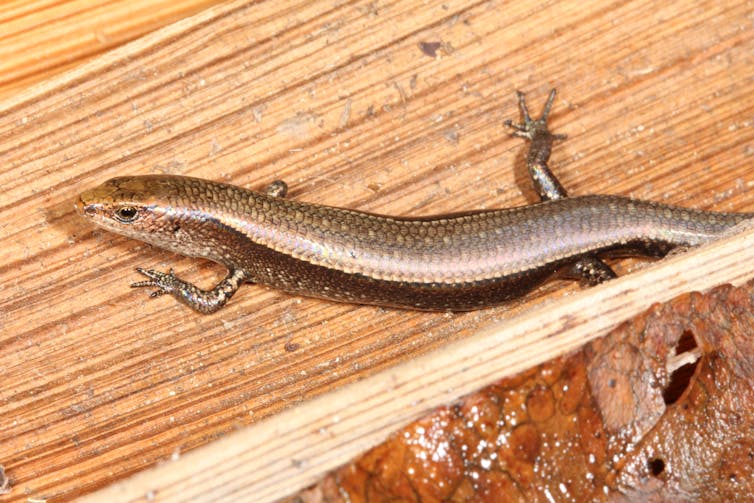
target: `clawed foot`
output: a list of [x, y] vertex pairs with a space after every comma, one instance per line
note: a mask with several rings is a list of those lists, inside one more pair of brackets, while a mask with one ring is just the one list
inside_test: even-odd
[[525, 100], [524, 92], [517, 91], [519, 107], [523, 119], [523, 123], [515, 123], [509, 119], [504, 121], [504, 125], [513, 129], [512, 136], [520, 137], [532, 140], [539, 135], [544, 135], [549, 136], [553, 139], [561, 140], [567, 137], [563, 134], [552, 134], [547, 127], [547, 120], [556, 94], [556, 90], [552, 88], [542, 113], [538, 119], [533, 119], [530, 115]]
[[147, 270], [140, 268], [136, 268], [136, 271], [150, 279], [130, 284], [131, 288], [146, 287], [155, 287], [158, 289], [150, 293], [150, 297], [154, 298], [165, 294], [169, 294], [181, 287], [184, 283], [175, 276], [171, 268], [167, 274], [153, 269]]
[[190, 283], [183, 281], [175, 276], [172, 269], [167, 273], [154, 270], [147, 270], [138, 267], [136, 271], [150, 279], [133, 283], [130, 287], [157, 287], [155, 291], [151, 292], [150, 297], [157, 297], [168, 294], [199, 312], [206, 314], [213, 313], [222, 307], [233, 295], [238, 289], [240, 284], [246, 280], [246, 273], [242, 270], [230, 270], [225, 278], [214, 288], [208, 291], [201, 289]]

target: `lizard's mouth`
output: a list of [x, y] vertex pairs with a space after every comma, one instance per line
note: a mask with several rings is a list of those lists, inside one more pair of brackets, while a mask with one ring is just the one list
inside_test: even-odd
[[96, 209], [94, 204], [90, 204], [86, 203], [84, 197], [86, 193], [80, 195], [74, 205], [75, 209], [79, 215], [91, 217], [96, 213]]

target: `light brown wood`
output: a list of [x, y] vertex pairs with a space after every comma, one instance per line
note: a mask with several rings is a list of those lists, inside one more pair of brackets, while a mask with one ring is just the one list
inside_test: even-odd
[[[143, 291], [128, 289], [136, 266], [174, 269], [186, 279], [210, 286], [223, 272], [215, 266], [180, 257], [94, 229], [74, 215], [71, 204], [79, 192], [115, 175], [161, 172], [199, 176], [257, 188], [283, 177], [297, 199], [395, 214], [419, 214], [522, 204], [534, 201], [522, 164], [525, 145], [502, 130], [502, 119], [517, 117], [514, 89], [527, 90], [532, 108], [539, 109], [551, 85], [559, 89], [552, 120], [555, 131], [570, 134], [554, 151], [552, 166], [572, 194], [614, 193], [715, 210], [754, 210], [752, 156], [754, 34], [741, 23], [753, 14], [746, 2], [659, 6], [655, 3], [485, 2], [321, 2], [281, 0], [225, 3], [130, 43], [0, 103], [0, 378], [0, 459], [15, 487], [6, 500], [79, 496], [195, 448], [323, 393], [469, 336], [481, 328], [579, 290], [578, 286], [557, 280], [519, 302], [501, 308], [462, 314], [416, 313], [295, 298], [257, 286], [247, 286], [218, 314], [203, 318], [168, 298], [148, 299]], [[435, 58], [421, 51], [420, 42], [443, 42]], [[622, 272], [639, 267], [633, 261], [619, 263]]]
[[58, 74], [64, 69], [71, 68], [110, 48], [115, 47], [155, 29], [197, 12], [220, 0], [75, 0], [62, 2], [57, 0], [14, 0], [0, 3], [0, 99], [8, 97], [47, 77]]
[[754, 268], [741, 268], [740, 263], [754, 263], [754, 229], [750, 224], [747, 232], [668, 260], [662, 264], [529, 311], [483, 330], [479, 333], [290, 409], [181, 457], [84, 498], [84, 502], [124, 502], [145, 501], [148, 495], [161, 502], [230, 500], [263, 502], [274, 501], [312, 484], [328, 471], [341, 465], [432, 408], [446, 403], [500, 379], [574, 350], [589, 340], [604, 335], [619, 323], [645, 311], [647, 296], [661, 303], [690, 290], [704, 290], [722, 283], [740, 284], [754, 277]]

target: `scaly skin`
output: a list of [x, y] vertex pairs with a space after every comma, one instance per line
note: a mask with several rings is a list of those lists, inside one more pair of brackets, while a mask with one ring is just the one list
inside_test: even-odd
[[754, 214], [705, 212], [616, 196], [569, 197], [547, 166], [552, 142], [563, 137], [547, 130], [546, 119], [554, 96], [552, 92], [541, 118], [530, 119], [522, 95], [518, 97], [525, 123], [512, 126], [515, 134], [531, 141], [527, 164], [543, 203], [523, 207], [414, 218], [385, 216], [285, 199], [286, 185], [279, 181], [272, 184], [265, 194], [202, 179], [164, 175], [114, 178], [81, 195], [76, 205], [79, 213], [106, 229], [188, 256], [208, 259], [225, 265], [229, 274], [214, 290], [204, 291], [168, 273], [139, 269], [149, 279], [132, 285], [157, 287], [153, 295], [169, 294], [200, 312], [211, 313], [221, 308], [244, 281], [264, 284], [293, 293], [348, 302], [425, 310], [468, 310], [493, 306], [523, 295], [559, 271], [595, 284], [615, 275], [597, 256], [608, 253], [662, 256], [676, 246], [690, 247], [712, 240]]

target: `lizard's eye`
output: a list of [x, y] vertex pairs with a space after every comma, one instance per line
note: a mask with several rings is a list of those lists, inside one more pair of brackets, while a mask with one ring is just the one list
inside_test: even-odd
[[132, 206], [123, 206], [115, 210], [114, 214], [115, 218], [121, 222], [126, 223], [130, 223], [134, 221], [138, 216], [138, 212], [136, 208]]

